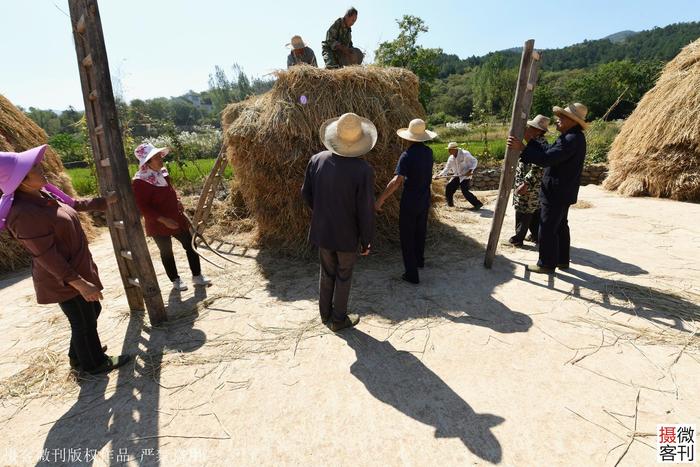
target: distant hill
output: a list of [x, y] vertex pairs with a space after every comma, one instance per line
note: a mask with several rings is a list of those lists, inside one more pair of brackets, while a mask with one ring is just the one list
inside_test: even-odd
[[637, 34], [637, 32], [629, 30], [624, 30], [626, 31], [621, 31], [607, 36], [603, 38], [608, 40], [613, 43], [619, 43], [623, 42], [633, 35]]
[[[644, 60], [670, 61], [686, 45], [700, 37], [700, 22], [676, 23], [668, 26], [639, 32], [623, 31], [613, 34], [602, 39], [586, 41], [562, 48], [541, 50], [543, 58], [541, 66], [541, 70], [554, 71], [587, 68], [601, 64], [627, 59], [635, 61]], [[503, 51], [494, 52], [478, 57], [474, 56], [462, 60], [456, 55], [443, 54], [440, 59], [439, 68], [439, 78], [445, 78], [451, 74], [462, 73], [468, 68], [480, 65], [494, 55], [499, 53], [504, 59], [506, 66], [515, 67], [519, 65], [521, 48], [514, 48]]]

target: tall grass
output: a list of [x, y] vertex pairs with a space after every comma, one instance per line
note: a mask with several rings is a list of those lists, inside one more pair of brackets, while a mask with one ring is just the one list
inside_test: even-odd
[[[201, 159], [193, 161], [187, 161], [180, 163], [171, 162], [166, 165], [173, 184], [181, 194], [193, 194], [198, 192], [201, 188], [204, 182], [214, 165], [216, 159]], [[66, 170], [78, 195], [83, 196], [88, 196], [98, 194], [97, 183], [89, 168], [74, 168]], [[228, 180], [233, 174], [230, 164], [224, 172], [224, 178]], [[129, 169], [130, 177], [133, 177], [138, 168], [136, 164], [130, 164]]]

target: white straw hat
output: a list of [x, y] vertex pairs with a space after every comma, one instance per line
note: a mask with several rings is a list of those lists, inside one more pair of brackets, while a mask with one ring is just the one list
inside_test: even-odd
[[549, 118], [540, 114], [539, 114], [531, 120], [527, 120], [527, 125], [541, 130], [546, 133], [548, 131], [548, 127], [550, 122]]
[[447, 149], [458, 149], [459, 147], [457, 142], [449, 142], [447, 146]]
[[409, 124], [408, 128], [400, 128], [396, 133], [401, 138], [409, 141], [420, 142], [431, 140], [437, 137], [437, 133], [427, 130], [426, 129], [426, 123], [421, 119], [413, 119]]
[[556, 106], [553, 107], [553, 112], [557, 115], [564, 116], [573, 120], [580, 125], [584, 130], [588, 128], [589, 124], [585, 120], [586, 115], [588, 111], [587, 107], [583, 104], [579, 103], [575, 103], [563, 108]]
[[290, 43], [286, 44], [286, 47], [292, 49], [302, 49], [306, 47], [306, 45], [302, 39], [300, 35], [296, 35], [291, 38], [291, 39]]
[[359, 116], [353, 113], [346, 113], [339, 117], [328, 120], [322, 124], [319, 130], [319, 135], [322, 142], [326, 148], [336, 154], [346, 157], [357, 157], [365, 154], [371, 150], [375, 145], [377, 141], [377, 130], [374, 124], [368, 119]]

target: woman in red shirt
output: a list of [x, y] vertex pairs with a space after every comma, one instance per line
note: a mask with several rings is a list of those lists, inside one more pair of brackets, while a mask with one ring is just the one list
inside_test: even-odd
[[114, 357], [105, 355], [106, 347], [102, 347], [97, 330], [97, 319], [101, 311], [102, 287], [96, 266], [88, 248], [88, 242], [76, 211], [105, 210], [108, 203], [116, 202], [116, 196], [86, 200], [74, 200], [54, 186], [48, 183], [41, 165], [47, 146], [43, 145], [20, 153], [0, 152], [0, 188], [2, 195], [0, 202], [0, 230], [7, 227], [10, 233], [32, 256], [32, 276], [38, 304], [57, 303], [69, 320], [71, 328], [71, 340], [68, 354], [72, 368], [94, 374], [107, 372], [125, 364], [130, 358], [127, 354]]
[[189, 228], [189, 223], [182, 213], [183, 209], [176, 192], [172, 185], [167, 171], [164, 167], [163, 159], [169, 152], [169, 148], [157, 148], [147, 143], [143, 143], [136, 148], [135, 155], [139, 162], [139, 171], [133, 176], [132, 185], [136, 203], [144, 218], [146, 234], [152, 237], [158, 247], [163, 265], [169, 278], [173, 284], [173, 289], [179, 291], [187, 290], [187, 286], [181, 279], [178, 273], [173, 253], [172, 242], [173, 237], [181, 243], [186, 252], [190, 269], [192, 274], [192, 281], [195, 286], [208, 286], [212, 282], [201, 274], [200, 258], [192, 246], [192, 238]]

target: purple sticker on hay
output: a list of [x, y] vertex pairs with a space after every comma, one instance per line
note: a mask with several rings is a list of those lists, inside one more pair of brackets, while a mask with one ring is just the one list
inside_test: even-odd
[[303, 96], [300, 96], [299, 100], [302, 105], [306, 105], [308, 101], [307, 97], [305, 95], [301, 95]]

